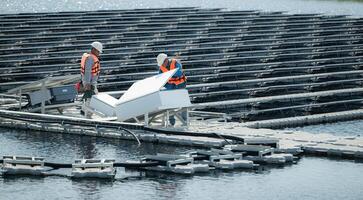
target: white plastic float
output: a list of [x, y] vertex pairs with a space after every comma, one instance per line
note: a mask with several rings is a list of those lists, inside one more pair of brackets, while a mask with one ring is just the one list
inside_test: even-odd
[[72, 166], [72, 172], [71, 174], [72, 178], [114, 178], [116, 174], [116, 170], [113, 165], [114, 161], [116, 160], [108, 159], [77, 159], [79, 160], [75, 160], [75, 162]]
[[242, 154], [237, 154], [230, 151], [211, 149], [213, 150], [205, 151], [207, 150], [202, 150], [194, 151], [187, 154], [195, 159], [199, 159], [201, 163], [207, 164], [211, 167], [213, 167], [217, 169], [226, 169], [230, 170], [235, 169], [242, 169], [240, 168], [248, 169], [252, 169], [258, 165], [255, 164], [251, 161], [242, 159]]
[[147, 155], [144, 160], [147, 161], [155, 161], [159, 162], [159, 165], [154, 167], [147, 167], [144, 169], [155, 171], [166, 172], [170, 172], [179, 174], [190, 175], [199, 172], [208, 172], [210, 167], [206, 164], [198, 164], [194, 163], [194, 159], [190, 157], [178, 155], [166, 154], [158, 154], [156, 155]]
[[284, 164], [288, 162], [292, 162], [294, 160], [294, 156], [293, 155], [288, 153], [280, 154], [274, 154], [274, 148], [268, 147], [270, 146], [254, 145], [242, 145], [238, 144], [240, 145], [226, 145], [224, 149], [229, 150], [235, 152], [242, 152], [247, 156], [244, 156], [244, 159], [253, 161], [254, 162], [261, 162], [271, 164]]
[[3, 156], [3, 163], [2, 170], [3, 174], [8, 175], [40, 175], [46, 170], [44, 166], [44, 158], [40, 157], [17, 156], [16, 156]]

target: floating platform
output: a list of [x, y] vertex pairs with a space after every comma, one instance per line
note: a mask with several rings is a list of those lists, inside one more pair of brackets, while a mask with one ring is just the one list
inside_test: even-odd
[[229, 151], [213, 149], [208, 151], [203, 150], [193, 151], [187, 154], [189, 156], [201, 163], [207, 164], [211, 167], [213, 167], [217, 169], [226, 169], [230, 170], [237, 169], [253, 169], [259, 165], [255, 164], [251, 161], [242, 159], [242, 154], [237, 154]]
[[75, 160], [75, 164], [72, 164], [72, 168], [71, 177], [74, 178], [101, 178], [112, 179], [114, 178], [116, 174], [116, 170], [113, 165], [114, 161], [116, 160], [108, 159], [78, 159], [80, 160]]
[[209, 168], [208, 164], [198, 164], [194, 163], [194, 159], [191, 157], [184, 156], [178, 155], [166, 154], [162, 154], [158, 153], [157, 155], [147, 155], [144, 159], [144, 161], [155, 161], [159, 163], [159, 165], [154, 167], [147, 167], [144, 169], [148, 170], [164, 172], [170, 172], [178, 174], [190, 175], [195, 173], [202, 172], [208, 172]]
[[[299, 131], [291, 131], [267, 129], [256, 129], [247, 127], [240, 123], [233, 123], [211, 122], [212, 121], [204, 122], [200, 122], [194, 127], [190, 127], [189, 131], [218, 132], [224, 134], [236, 136], [243, 138], [247, 141], [250, 139], [253, 140], [265, 140], [265, 138], [271, 138], [274, 140], [278, 140], [278, 148], [272, 150], [276, 153], [287, 153], [296, 156], [305, 154], [321, 156], [325, 156], [339, 158], [359, 159], [363, 159], [363, 138], [359, 136], [336, 136], [324, 133], [310, 133]], [[198, 126], [203, 128], [197, 128]]]
[[252, 161], [257, 163], [278, 164], [285, 164], [290, 161], [292, 162], [293, 155], [291, 154], [285, 154], [281, 155], [277, 154], [274, 154], [274, 149], [270, 147], [263, 146], [257, 145], [228, 145], [224, 148], [233, 152], [244, 153], [244, 159]]
[[43, 174], [46, 170], [44, 166], [44, 158], [40, 157], [17, 156], [3, 156], [2, 171], [3, 174], [8, 175], [33, 175], [38, 176]]

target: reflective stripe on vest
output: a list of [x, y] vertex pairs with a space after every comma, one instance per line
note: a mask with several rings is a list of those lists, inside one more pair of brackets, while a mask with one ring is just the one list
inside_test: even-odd
[[99, 75], [100, 71], [100, 65], [98, 57], [93, 54], [84, 53], [81, 60], [81, 73], [84, 74], [85, 72], [85, 67], [86, 61], [89, 56], [92, 56], [94, 63], [92, 67], [91, 74], [92, 72], [92, 76], [94, 76]]
[[[186, 77], [183, 72], [183, 74], [182, 77], [171, 77], [168, 81], [169, 84], [173, 84], [178, 85], [185, 82], [186, 81]], [[160, 70], [164, 73], [174, 69], [176, 68], [176, 63], [178, 62], [174, 59], [172, 59], [168, 70], [164, 65], [160, 66]]]

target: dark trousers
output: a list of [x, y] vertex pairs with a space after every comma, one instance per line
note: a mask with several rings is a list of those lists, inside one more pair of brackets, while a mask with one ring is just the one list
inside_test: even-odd
[[[186, 82], [182, 83], [178, 85], [166, 83], [164, 87], [168, 90], [178, 89], [182, 89], [186, 88]], [[172, 126], [175, 125], [175, 116], [169, 116], [169, 122]], [[188, 112], [184, 111], [181, 113], [181, 117], [185, 120], [187, 119], [187, 113]]]

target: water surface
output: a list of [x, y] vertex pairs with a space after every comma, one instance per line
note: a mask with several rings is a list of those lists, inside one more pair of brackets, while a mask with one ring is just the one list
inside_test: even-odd
[[303, 127], [287, 128], [284, 130], [297, 131], [301, 131], [318, 134], [319, 133], [326, 133], [338, 136], [356, 136], [360, 137], [363, 136], [362, 132], [363, 128], [363, 120], [353, 120], [355, 121], [351, 121], [332, 123], [322, 124], [306, 126]]
[[[297, 164], [283, 167], [263, 167], [256, 171], [213, 171], [204, 175], [184, 176], [169, 174], [149, 173], [119, 169], [116, 181], [84, 180], [78, 181], [63, 177], [52, 176], [44, 178], [28, 177], [0, 177], [0, 199], [132, 199], [175, 199], [179, 200], [202, 199], [290, 199], [294, 198], [303, 199], [360, 199], [363, 194], [363, 163], [346, 160], [333, 160], [324, 158], [304, 157]], [[0, 155], [21, 155], [44, 156], [47, 161], [58, 162], [71, 162], [77, 158], [114, 158], [118, 161], [123, 161], [129, 159], [137, 159], [147, 154], [164, 153], [183, 153], [191, 148], [163, 145], [143, 144], [138, 148], [135, 142], [112, 139], [97, 138], [85, 136], [67, 135], [39, 132], [34, 132], [0, 129]], [[70, 175], [70, 169], [62, 169], [52, 172], [57, 174]]]

